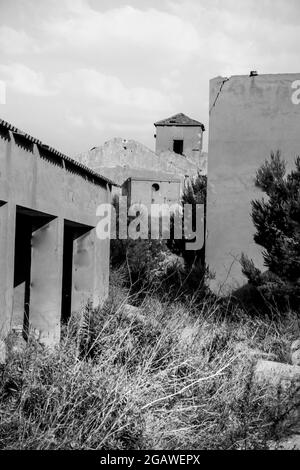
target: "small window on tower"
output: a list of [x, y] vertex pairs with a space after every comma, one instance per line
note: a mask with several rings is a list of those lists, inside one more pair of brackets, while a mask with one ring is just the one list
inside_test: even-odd
[[173, 143], [173, 151], [178, 154], [183, 154], [183, 140], [174, 140]]

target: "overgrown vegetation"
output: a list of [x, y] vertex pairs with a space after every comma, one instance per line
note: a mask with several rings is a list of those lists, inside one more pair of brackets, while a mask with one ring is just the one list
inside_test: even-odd
[[73, 316], [65, 328], [60, 348], [50, 352], [31, 341], [23, 354], [10, 353], [7, 364], [1, 368], [0, 409], [0, 449], [254, 449], [266, 448], [269, 440], [279, 438], [282, 433], [279, 423], [279, 416], [285, 412], [285, 398], [278, 396], [278, 402], [270, 399], [266, 390], [252, 384], [253, 365], [258, 356], [288, 361], [289, 342], [299, 331], [297, 320], [292, 314], [276, 323], [266, 319], [251, 319], [238, 309], [227, 314], [225, 305], [218, 305], [208, 299], [204, 301], [200, 310], [190, 303], [160, 301], [156, 296], [144, 296], [139, 312], [129, 310], [124, 305], [135, 302], [121, 282], [124, 277], [123, 270], [112, 272], [110, 298], [103, 308], [92, 312], [87, 307], [82, 318]]
[[253, 261], [248, 259], [246, 255], [242, 255], [242, 263], [243, 271], [251, 283], [261, 294], [265, 299], [278, 308], [285, 310], [290, 307], [299, 309], [300, 303], [300, 156], [295, 160], [295, 169], [286, 175], [286, 165], [278, 150], [276, 154], [272, 153], [270, 159], [257, 171], [255, 183], [267, 195], [267, 199], [252, 201], [252, 217], [256, 230], [254, 241], [262, 247], [264, 260], [267, 272], [263, 273], [255, 267]]
[[[175, 298], [192, 298], [201, 301], [206, 293], [205, 282], [209, 274], [205, 268], [205, 246], [198, 250], [186, 250], [186, 241], [194, 242], [192, 235], [185, 232], [185, 228], [182, 217], [182, 231], [183, 237], [179, 240], [174, 238], [174, 217], [170, 221], [170, 239], [161, 238], [157, 240], [151, 239], [150, 233], [152, 224], [149, 220], [149, 239], [128, 240], [118, 239], [119, 228], [118, 223], [119, 204], [117, 196], [114, 201], [117, 217], [116, 229], [117, 239], [111, 240], [111, 262], [113, 269], [125, 263], [127, 270], [127, 283], [131, 289], [131, 294], [137, 292], [144, 293], [154, 289], [162, 295], [167, 292]], [[184, 209], [185, 204], [191, 205], [190, 223], [186, 222], [186, 227], [190, 226], [194, 234], [197, 230], [196, 223], [196, 205], [202, 204], [206, 210], [206, 196], [207, 178], [199, 173], [194, 177], [186, 182], [181, 199], [182, 213], [188, 219]]]
[[[290, 397], [283, 392], [276, 394], [273, 389], [260, 387], [253, 380], [254, 365], [259, 357], [289, 363], [289, 343], [300, 335], [299, 315], [287, 310], [279, 315], [265, 316], [263, 310], [257, 316], [250, 316], [230, 299], [217, 299], [206, 289], [203, 250], [186, 254], [183, 242], [156, 240], [115, 240], [113, 244], [110, 295], [104, 306], [93, 311], [89, 307], [70, 318], [69, 323], [63, 326], [61, 345], [50, 352], [30, 338], [23, 353], [10, 348], [7, 363], [0, 366], [0, 449], [267, 449], [270, 441], [279, 440], [283, 435], [282, 421], [290, 408]], [[253, 218], [257, 231], [255, 241], [265, 248], [264, 256], [269, 272], [267, 276], [259, 272], [252, 262], [243, 257], [244, 272], [259, 291], [273, 300], [287, 295], [288, 301], [299, 298], [299, 208], [300, 158], [296, 162], [296, 170], [285, 177], [285, 166], [278, 153], [257, 172], [256, 183], [268, 194], [268, 201], [253, 201]], [[206, 180], [199, 175], [183, 193], [182, 203], [205, 203]]]

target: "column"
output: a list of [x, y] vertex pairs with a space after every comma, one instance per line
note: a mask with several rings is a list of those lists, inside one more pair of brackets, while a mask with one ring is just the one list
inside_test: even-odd
[[96, 230], [92, 229], [74, 241], [73, 260], [73, 268], [72, 303], [72, 312], [78, 311], [86, 306], [90, 301], [94, 308], [100, 305], [107, 296], [108, 292], [109, 264], [109, 240], [99, 240], [96, 234]]
[[48, 346], [53, 346], [59, 343], [60, 339], [60, 334], [62, 286], [63, 246], [63, 220], [60, 218], [56, 218], [33, 232], [32, 237], [31, 281], [30, 294], [30, 311], [29, 320], [30, 330], [36, 334], [40, 342]]
[[0, 260], [1, 264], [0, 271], [0, 337], [4, 338], [8, 333], [11, 327], [12, 321], [13, 299], [14, 271], [14, 260], [15, 238], [15, 231], [16, 209], [15, 204], [2, 202], [0, 200]]

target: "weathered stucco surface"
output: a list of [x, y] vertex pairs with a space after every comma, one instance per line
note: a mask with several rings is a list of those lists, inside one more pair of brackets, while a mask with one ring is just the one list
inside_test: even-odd
[[197, 172], [198, 167], [205, 175], [206, 171], [206, 154], [201, 153], [200, 163], [196, 160], [180, 155], [165, 149], [158, 155], [142, 144], [134, 140], [130, 140], [119, 138], [115, 138], [106, 142], [102, 146], [93, 148], [89, 151], [76, 156], [76, 160], [81, 162], [108, 177], [118, 184], [123, 184], [126, 179], [135, 175], [131, 174], [131, 170], [146, 170], [158, 172], [164, 172], [177, 177], [184, 179], [185, 176], [194, 176]]
[[151, 204], [165, 204], [171, 206], [179, 202], [180, 196], [180, 180], [165, 180], [158, 178], [148, 180], [144, 179], [131, 178], [124, 183], [122, 190], [123, 195], [127, 196], [129, 205], [136, 204], [144, 204], [147, 208], [150, 215], [151, 208]]
[[[109, 240], [98, 240], [95, 228], [97, 224], [96, 210], [99, 204], [109, 202], [111, 197], [111, 186], [103, 180], [89, 178], [86, 172], [69, 164], [43, 146], [32, 141], [28, 137], [13, 131], [1, 123], [0, 130], [0, 257], [1, 261], [0, 280], [0, 335], [4, 337], [11, 328], [20, 328], [24, 327], [26, 306], [29, 300], [29, 323], [45, 344], [56, 344], [59, 340], [63, 293], [63, 276], [68, 277], [68, 272], [73, 270], [70, 303], [71, 310], [76, 310], [91, 300], [96, 307], [107, 296], [109, 271]], [[66, 259], [64, 247], [73, 245], [69, 252], [70, 259]], [[64, 231], [68, 231], [69, 239], [64, 239]]]
[[235, 76], [228, 78], [219, 77], [210, 81], [210, 118], [208, 164], [207, 246], [206, 251], [207, 263], [216, 276], [212, 284], [215, 291], [226, 292], [245, 283], [246, 279], [242, 274], [239, 261], [242, 251], [252, 258], [257, 266], [263, 269], [263, 261], [260, 248], [253, 242], [254, 228], [250, 214], [251, 210], [251, 200], [262, 197], [263, 193], [254, 186], [254, 177], [257, 169], [270, 155], [270, 151], [280, 149], [290, 168], [296, 156], [300, 154], [300, 74], [279, 74], [281, 75]]
[[158, 155], [167, 150], [173, 153], [173, 141], [178, 139], [179, 140], [183, 140], [183, 155], [196, 164], [201, 167], [203, 158], [202, 151], [202, 147], [203, 131], [201, 127], [159, 126], [156, 129], [156, 152]]

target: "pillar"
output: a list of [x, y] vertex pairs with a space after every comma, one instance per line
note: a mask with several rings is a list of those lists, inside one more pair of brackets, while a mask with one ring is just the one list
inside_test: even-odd
[[14, 272], [14, 260], [15, 238], [16, 205], [10, 202], [6, 203], [0, 201], [0, 258], [1, 262], [0, 275], [0, 337], [4, 338], [10, 330], [12, 322], [13, 298]]
[[32, 237], [31, 272], [30, 303], [29, 327], [31, 331], [35, 333], [40, 342], [48, 346], [53, 346], [59, 343], [60, 339], [60, 330], [61, 310], [62, 288], [63, 245], [63, 220], [60, 218], [55, 218], [33, 232]]
[[99, 306], [107, 295], [106, 288], [108, 283], [107, 279], [109, 268], [109, 246], [107, 247], [108, 240], [99, 240], [96, 234], [96, 230], [92, 229], [74, 241], [73, 260], [73, 267], [72, 306], [72, 312], [78, 311], [87, 305], [88, 301], [92, 303], [93, 307]]

